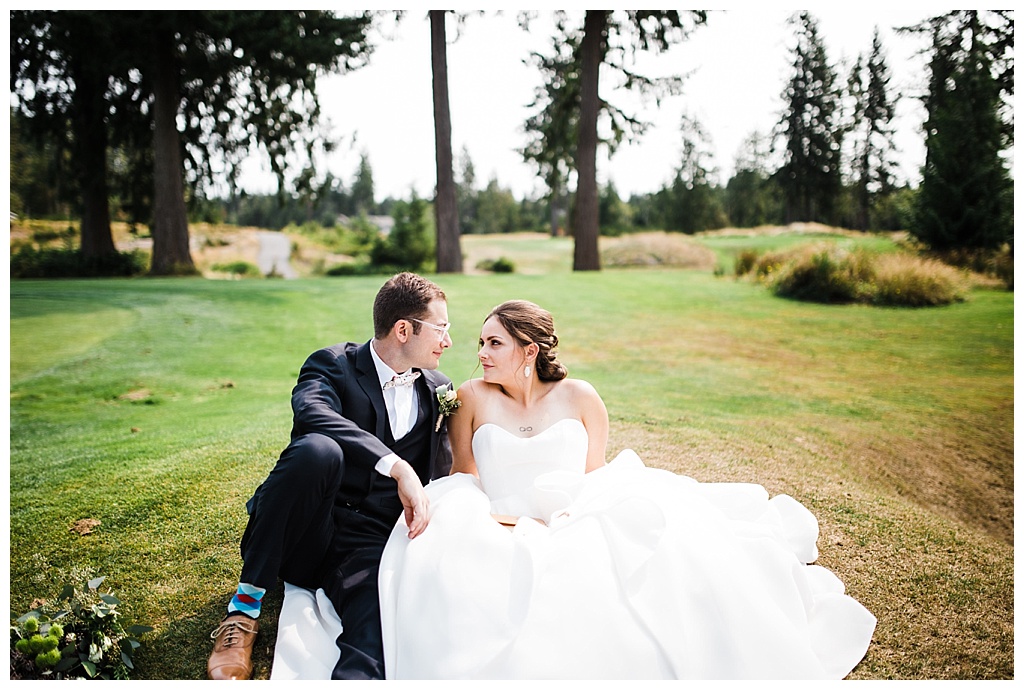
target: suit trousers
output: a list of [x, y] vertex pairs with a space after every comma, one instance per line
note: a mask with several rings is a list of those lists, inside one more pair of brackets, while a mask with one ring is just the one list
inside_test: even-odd
[[331, 679], [383, 679], [385, 675], [378, 583], [378, 576], [382, 553], [396, 520], [385, 518], [364, 504], [356, 508], [338, 507], [335, 512], [337, 538], [327, 559], [331, 566], [325, 574], [322, 586], [342, 621], [343, 629], [337, 640], [340, 655]]
[[318, 433], [295, 437], [282, 453], [275, 466], [247, 504], [249, 520], [241, 541], [242, 570], [239, 580], [266, 589], [274, 588], [279, 578], [300, 586], [314, 589], [320, 586], [325, 560], [334, 539], [334, 506], [344, 467], [344, 455], [337, 442]]
[[337, 500], [345, 465], [343, 450], [333, 439], [316, 433], [296, 437], [282, 453], [274, 468], [247, 504], [250, 518], [240, 544], [243, 566], [239, 580], [268, 590], [277, 585], [278, 578], [309, 589], [324, 588], [342, 622], [343, 630], [337, 641], [341, 653], [332, 677], [354, 679], [384, 678], [383, 651], [377, 578], [382, 553], [401, 506], [394, 492], [374, 492], [356, 507]]

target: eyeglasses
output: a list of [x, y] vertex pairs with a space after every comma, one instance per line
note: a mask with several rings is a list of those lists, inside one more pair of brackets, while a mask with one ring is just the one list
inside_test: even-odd
[[429, 322], [413, 318], [407, 319], [425, 325], [439, 332], [441, 341], [443, 341], [446, 336], [449, 336], [449, 331], [451, 327], [450, 323], [443, 326], [439, 326]]

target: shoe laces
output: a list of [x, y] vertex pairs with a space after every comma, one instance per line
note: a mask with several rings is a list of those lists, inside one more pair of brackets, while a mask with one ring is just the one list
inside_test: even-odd
[[245, 621], [240, 620], [239, 617], [235, 617], [224, 621], [210, 634], [211, 639], [215, 639], [223, 634], [223, 647], [230, 647], [241, 642], [243, 638], [243, 633], [252, 634], [256, 632], [253, 626], [247, 626]]

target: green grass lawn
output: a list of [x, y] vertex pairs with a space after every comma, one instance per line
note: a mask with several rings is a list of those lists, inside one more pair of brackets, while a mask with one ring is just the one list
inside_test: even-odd
[[[531, 266], [532, 253], [545, 268], [511, 274], [435, 277], [448, 295], [454, 345], [441, 365], [457, 384], [478, 374], [474, 350], [481, 320], [492, 306], [510, 297], [534, 300], [554, 313], [569, 375], [590, 380], [605, 398], [611, 419], [609, 455], [631, 446], [649, 463], [708, 481], [753, 481], [800, 499], [819, 517], [821, 564], [833, 569], [879, 620], [873, 643], [853, 678], [1013, 678], [1013, 294], [975, 289], [967, 302], [940, 308], [909, 310], [814, 305], [778, 299], [755, 285], [698, 271], [625, 270], [575, 274], [568, 271], [571, 242], [559, 239], [512, 246], [490, 237], [491, 249]], [[245, 501], [267, 473], [289, 437], [289, 393], [304, 357], [321, 346], [370, 336], [372, 298], [385, 277], [241, 281], [170, 279], [15, 282], [11, 284], [10, 497], [11, 614], [24, 613], [33, 598], [55, 595], [66, 578], [101, 574], [129, 608], [128, 621], [155, 626], [136, 657], [139, 678], [203, 678], [213, 630], [237, 581]], [[267, 677], [273, 653], [274, 596], [256, 650], [257, 677]], [[101, 521], [93, 533], [82, 537], [69, 528], [84, 517]]]

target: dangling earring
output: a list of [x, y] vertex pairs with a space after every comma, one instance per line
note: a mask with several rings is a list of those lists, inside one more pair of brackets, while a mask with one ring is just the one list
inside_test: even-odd
[[531, 373], [531, 369], [529, 365], [524, 366], [524, 377], [529, 378]]

